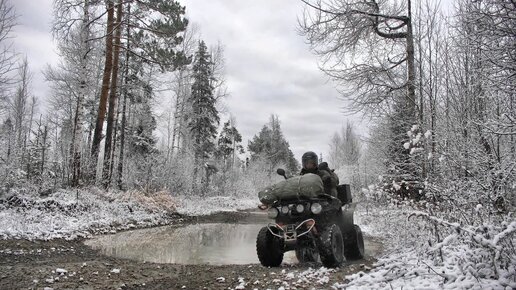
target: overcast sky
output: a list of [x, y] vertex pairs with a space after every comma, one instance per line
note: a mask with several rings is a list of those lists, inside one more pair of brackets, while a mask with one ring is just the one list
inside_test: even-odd
[[[340, 129], [347, 119], [353, 121], [363, 132], [367, 127], [367, 122], [358, 117], [345, 117], [341, 110], [345, 103], [338, 99], [338, 94], [333, 85], [317, 67], [317, 59], [310, 51], [303, 37], [296, 33], [297, 19], [302, 13], [302, 2], [298, 0], [209, 0], [180, 0], [186, 6], [188, 19], [198, 27], [201, 38], [209, 45], [223, 44], [225, 52], [227, 84], [230, 96], [224, 101], [237, 122], [237, 127], [243, 136], [245, 148], [248, 140], [252, 138], [268, 120], [271, 114], [278, 115], [286, 138], [298, 160], [304, 151], [311, 150], [326, 156], [329, 149], [328, 143], [334, 132]], [[33, 87], [35, 95], [43, 101], [49, 92], [48, 84], [44, 82], [42, 71], [47, 64], [55, 64], [58, 60], [50, 32], [50, 24], [52, 15], [52, 0], [12, 0], [19, 15], [19, 25], [16, 30], [15, 48], [21, 53], [26, 54], [33, 74]]]

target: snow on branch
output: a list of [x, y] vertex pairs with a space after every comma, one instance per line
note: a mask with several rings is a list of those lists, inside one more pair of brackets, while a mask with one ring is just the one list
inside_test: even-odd
[[[408, 220], [412, 217], [421, 217], [426, 219], [436, 224], [443, 226], [449, 227], [455, 230], [459, 233], [463, 232], [471, 236], [473, 241], [485, 247], [490, 248], [496, 251], [500, 251], [501, 249], [496, 243], [492, 240], [487, 239], [480, 234], [476, 232], [469, 229], [464, 228], [458, 223], [452, 223], [430, 215], [427, 213], [419, 211], [415, 211], [408, 216]], [[507, 235], [516, 232], [515, 226], [512, 226], [512, 232], [507, 233]], [[514, 221], [511, 225], [516, 224]]]

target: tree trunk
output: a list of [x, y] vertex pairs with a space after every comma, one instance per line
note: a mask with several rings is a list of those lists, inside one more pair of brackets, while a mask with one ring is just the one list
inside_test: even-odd
[[115, 159], [117, 142], [117, 136], [118, 132], [120, 129], [120, 125], [118, 121], [119, 120], [120, 112], [120, 105], [121, 104], [117, 103], [117, 111], [116, 116], [114, 122], [114, 128], [112, 146], [109, 169], [109, 181], [111, 182], [113, 174], [115, 163]]
[[[412, 24], [411, 1], [412, 0], [408, 0], [408, 17], [406, 39], [407, 68], [408, 75], [407, 78], [407, 92], [405, 102], [405, 108], [406, 108], [404, 116], [405, 125], [408, 127], [412, 124], [416, 124], [417, 120], [417, 116], [415, 86], [415, 61], [414, 40]], [[425, 162], [423, 158], [422, 165], [422, 170], [421, 177], [425, 176]], [[412, 169], [410, 169], [410, 174], [418, 174]], [[424, 119], [424, 115], [419, 118]], [[420, 124], [420, 127], [424, 124]]]
[[7, 158], [7, 162], [10, 163], [11, 149], [13, 143], [14, 143], [12, 139], [13, 139], [13, 130], [12, 123], [10, 119], [6, 119], [8, 120], [5, 122], [9, 122], [7, 126], [8, 138]]
[[181, 110], [182, 106], [181, 107], [183, 95], [182, 94], [182, 87], [183, 69], [181, 68], [178, 72], [178, 81], [176, 93], [176, 101], [174, 115], [174, 122], [172, 132], [172, 142], [171, 155], [174, 156], [174, 152], [176, 141], [177, 139], [178, 147], [179, 150], [180, 139], [179, 136], [180, 135], [181, 123], [181, 119], [183, 115]]
[[[122, 110], [122, 118], [120, 128], [120, 147], [118, 164], [117, 169], [117, 186], [121, 191], [123, 187], [123, 173], [124, 151], [125, 142], [126, 114], [128, 88], [129, 64], [130, 57], [129, 50], [130, 48], [129, 43], [130, 35], [129, 24], [126, 27], [126, 36], [128, 40], [127, 43], [125, 58], [124, 75], [124, 88], [123, 90], [124, 94]], [[128, 3], [127, 14], [128, 21], [130, 17], [130, 10], [132, 4]]]
[[87, 55], [89, 51], [89, 46], [88, 42], [89, 32], [88, 24], [89, 20], [89, 1], [85, 0], [84, 7], [84, 13], [81, 28], [81, 45], [80, 76], [80, 84], [75, 113], [71, 152], [71, 162], [72, 176], [71, 185], [74, 187], [78, 186], [81, 176], [81, 146], [83, 130], [82, 124], [84, 100], [86, 94], [87, 62]]
[[[510, 147], [510, 151], [512, 155], [513, 160], [516, 160], [516, 147], [515, 134], [511, 134], [510, 137], [510, 143], [511, 143]], [[515, 107], [514, 109], [514, 99], [515, 95], [513, 92], [510, 96], [510, 111], [514, 113], [516, 109]], [[512, 115], [511, 117], [513, 117]]]
[[127, 96], [127, 92], [125, 92], [124, 95], [122, 110], [122, 116], [120, 132], [120, 147], [118, 164], [117, 169], [117, 185], [120, 190], [122, 190], [123, 180], [123, 174], [124, 154], [125, 138], [126, 116]]
[[192, 192], [194, 195], [197, 194], [197, 189], [198, 189], [197, 185], [198, 167], [198, 158], [197, 154], [195, 154], [194, 161], [193, 175], [192, 188]]
[[42, 148], [41, 165], [40, 172], [41, 176], [41, 180], [43, 181], [44, 171], [46, 155], [46, 146], [47, 142], [48, 128], [45, 124], [42, 139]]
[[408, 79], [407, 86], [406, 104], [407, 108], [407, 120], [409, 123], [414, 123], [416, 119], [416, 107], [415, 84], [415, 63], [414, 40], [412, 24], [411, 5], [411, 0], [408, 0], [408, 18], [407, 27], [406, 42], [407, 64]]
[[104, 69], [103, 73], [102, 86], [99, 103], [96, 124], [92, 142], [91, 155], [92, 159], [90, 173], [93, 180], [96, 174], [96, 169], [99, 153], [99, 149], [102, 138], [103, 125], [104, 123], [106, 113], [107, 101], [110, 85], [111, 71], [112, 73], [113, 45], [114, 11], [114, 5], [112, 0], [106, 0], [107, 10], [106, 47]]
[[122, 10], [122, 3], [119, 1], [117, 5], [117, 14], [115, 24], [115, 30], [113, 56], [111, 83], [109, 98], [109, 105], [107, 123], [104, 156], [104, 160], [102, 174], [102, 180], [103, 186], [107, 188], [110, 183], [110, 177], [111, 153], [113, 138], [113, 132], [117, 98], [117, 92], [118, 70], [119, 62], [120, 44], [121, 32]]

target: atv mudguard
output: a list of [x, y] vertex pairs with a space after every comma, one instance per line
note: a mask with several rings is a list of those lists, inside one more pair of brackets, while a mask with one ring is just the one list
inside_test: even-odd
[[349, 203], [342, 206], [342, 210], [337, 220], [337, 224], [338, 224], [345, 239], [347, 235], [354, 232], [354, 212], [356, 207], [356, 203]]

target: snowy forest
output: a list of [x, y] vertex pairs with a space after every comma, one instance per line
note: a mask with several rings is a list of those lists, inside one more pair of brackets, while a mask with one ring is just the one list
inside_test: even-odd
[[[284, 121], [280, 113], [270, 109], [269, 116], [247, 141], [239, 130], [240, 120], [227, 107], [233, 89], [227, 80], [225, 48], [232, 43], [208, 43], [187, 13], [188, 3], [165, 0], [53, 0], [52, 21], [48, 30], [57, 46], [58, 64], [47, 65], [42, 72], [50, 93], [45, 97], [32, 89], [34, 72], [29, 59], [14, 48], [16, 27], [21, 25], [12, 0], [0, 0], [0, 239], [0, 255], [5, 255], [13, 240], [74, 240], [122, 230], [172, 224], [176, 221], [226, 211], [256, 209], [258, 190], [281, 180], [276, 168], [283, 168], [291, 175], [298, 175], [302, 165], [283, 129], [294, 125]], [[338, 91], [343, 121], [315, 150], [329, 150], [319, 158], [337, 172], [341, 183], [349, 183], [358, 206], [356, 216], [366, 235], [380, 239], [385, 249], [371, 265], [346, 274], [318, 267], [308, 274], [296, 268], [291, 276], [306, 278], [311, 288], [322, 289], [461, 288], [516, 289], [516, 2], [508, 0], [413, 1], [409, 0], [298, 0], [301, 7], [295, 31], [315, 58], [320, 71]], [[347, 117], [359, 115], [367, 130]], [[79, 287], [62, 280], [52, 282], [61, 287]], [[225, 289], [246, 284], [238, 279], [235, 285], [216, 284]], [[0, 261], [0, 275], [7, 272], [7, 264]], [[266, 287], [293, 289], [274, 282]], [[15, 284], [3, 284], [0, 276], [0, 288], [10, 288]], [[93, 286], [100, 288], [114, 285], [107, 282]], [[289, 273], [284, 274], [280, 281], [289, 281]], [[174, 289], [182, 285], [170, 284], [166, 288]]]

